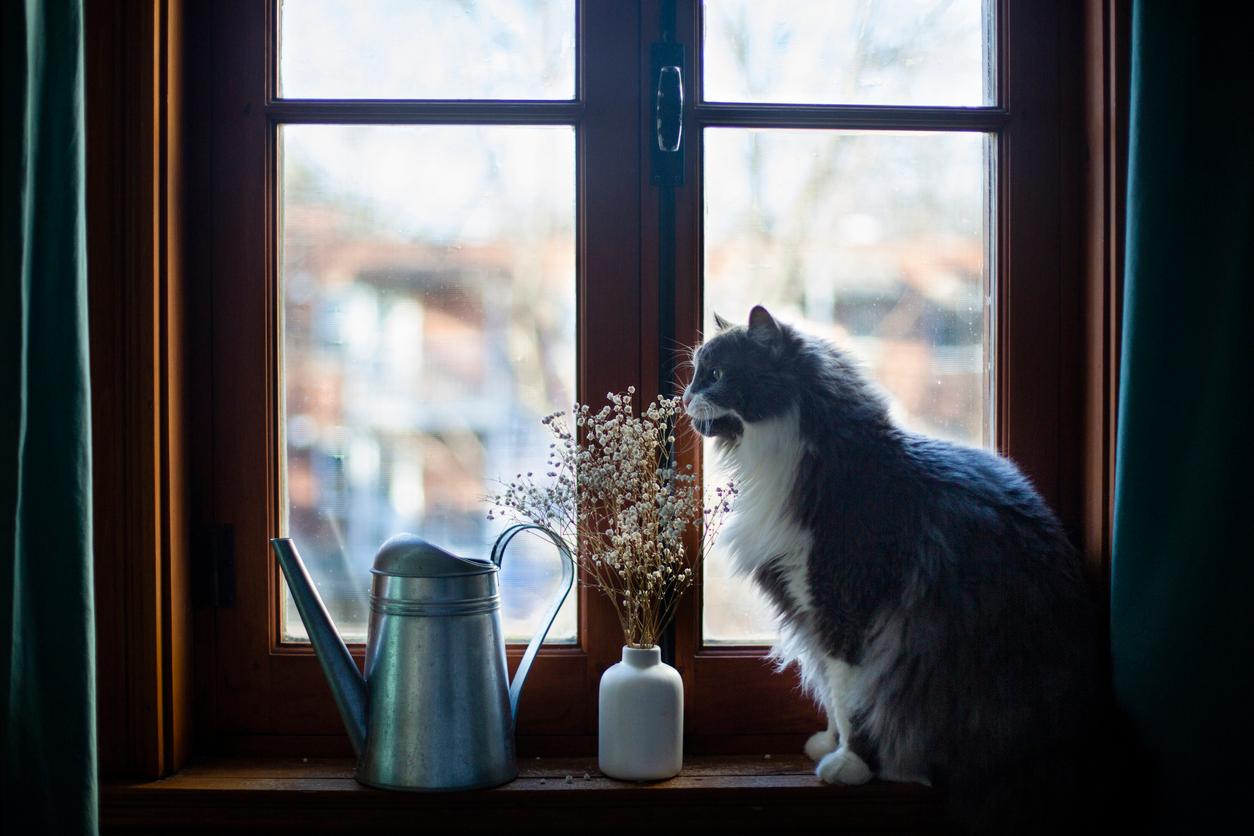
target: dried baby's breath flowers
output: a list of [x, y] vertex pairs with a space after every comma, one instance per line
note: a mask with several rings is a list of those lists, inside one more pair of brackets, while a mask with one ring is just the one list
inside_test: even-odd
[[[634, 386], [625, 393], [607, 393], [608, 404], [595, 413], [586, 405], [575, 404], [570, 413], [557, 412], [542, 419], [553, 435], [543, 486], [534, 473], [521, 474], [491, 499], [497, 508], [488, 518], [501, 514], [523, 522], [546, 526], [564, 539], [582, 570], [585, 581], [606, 594], [619, 616], [627, 644], [633, 647], [655, 646], [684, 592], [693, 584], [699, 556], [712, 544], [737, 492], [733, 483], [712, 488], [704, 505], [700, 481], [689, 465], [677, 468], [672, 459], [675, 419], [684, 412], [679, 398], [658, 397], [639, 414], [633, 413]], [[691, 538], [692, 549], [685, 549], [685, 539]]]

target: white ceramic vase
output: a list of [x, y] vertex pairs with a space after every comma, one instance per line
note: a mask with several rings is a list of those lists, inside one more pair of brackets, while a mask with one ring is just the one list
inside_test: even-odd
[[683, 689], [681, 677], [674, 668], [661, 662], [659, 647], [637, 648], [624, 646], [621, 661], [605, 671], [601, 679], [599, 691], [599, 769], [606, 775], [617, 779], [640, 781], [665, 779], [677, 775], [683, 766]]

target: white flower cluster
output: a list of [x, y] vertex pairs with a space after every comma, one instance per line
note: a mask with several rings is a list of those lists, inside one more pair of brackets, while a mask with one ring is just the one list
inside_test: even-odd
[[673, 456], [675, 420], [684, 413], [680, 399], [660, 396], [637, 415], [633, 410], [634, 386], [624, 394], [607, 393], [608, 404], [595, 413], [586, 405], [575, 404], [571, 413], [557, 412], [542, 419], [553, 435], [543, 486], [534, 473], [519, 474], [491, 499], [501, 513], [517, 520], [547, 526], [565, 538], [582, 571], [583, 581], [605, 592], [619, 616], [627, 643], [638, 648], [656, 644], [683, 594], [694, 581], [700, 556], [711, 544], [737, 492], [734, 483], [715, 488], [709, 502], [703, 503], [701, 484], [691, 465], [676, 467]]

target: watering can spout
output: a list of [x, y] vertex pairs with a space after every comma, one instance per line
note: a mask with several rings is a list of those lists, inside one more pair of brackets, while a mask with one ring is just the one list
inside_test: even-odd
[[348, 648], [341, 639], [291, 539], [287, 538], [275, 538], [271, 543], [313, 647], [332, 692], [355, 753], [360, 757], [363, 751], [367, 735], [367, 691], [366, 684]]

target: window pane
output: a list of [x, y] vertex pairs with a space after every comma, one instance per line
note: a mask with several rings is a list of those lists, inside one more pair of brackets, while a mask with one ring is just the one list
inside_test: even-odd
[[976, 106], [995, 104], [992, 80], [992, 0], [704, 0], [704, 96], [707, 101], [887, 105]]
[[[763, 303], [782, 319], [829, 338], [853, 354], [888, 393], [895, 417], [909, 428], [976, 446], [990, 438], [991, 393], [988, 350], [989, 238], [992, 136], [968, 133], [861, 133], [855, 132], [709, 129], [705, 130], [705, 329], [713, 330], [713, 312], [740, 322], [754, 304]], [[704, 635], [707, 642], [768, 642], [775, 632], [768, 610], [750, 581], [730, 577], [726, 555], [717, 548], [707, 558], [704, 583]], [[726, 478], [710, 444], [704, 455], [707, 482], [718, 483]]]
[[[347, 639], [365, 638], [372, 555], [389, 535], [408, 530], [461, 555], [484, 557], [502, 524], [487, 521], [485, 497], [496, 490], [496, 481], [545, 463], [549, 438], [539, 419], [575, 400], [575, 145], [573, 127], [379, 126], [291, 125], [282, 127], [281, 254], [286, 530], [295, 540], [334, 619]], [[503, 621], [510, 639], [528, 639], [557, 586], [559, 559], [536, 538], [518, 538], [506, 558], [502, 579]], [[550, 634], [551, 640], [574, 640], [576, 620], [573, 594]], [[283, 617], [285, 638], [304, 638], [304, 628], [288, 597]]]
[[440, 99], [574, 99], [575, 12], [572, 0], [283, 0], [280, 12], [280, 95], [289, 98]]

